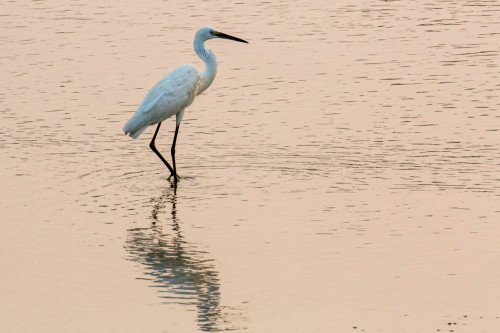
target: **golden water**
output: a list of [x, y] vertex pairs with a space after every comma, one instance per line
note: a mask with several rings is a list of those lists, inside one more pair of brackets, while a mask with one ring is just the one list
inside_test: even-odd
[[[1, 184], [0, 263], [0, 332], [184, 332], [229, 330], [252, 332], [492, 332], [500, 331], [500, 250], [500, 182], [499, 55], [500, 7], [496, 1], [285, 1], [228, 3], [223, 1], [53, 2], [12, 1], [0, 3], [0, 120]], [[248, 45], [223, 40], [206, 42], [218, 57], [219, 69], [215, 83], [186, 110], [176, 148], [179, 175], [184, 176], [176, 188], [166, 178], [169, 172], [147, 146], [155, 128], [149, 129], [136, 141], [124, 136], [121, 130], [151, 86], [175, 66], [188, 62], [204, 68], [192, 49], [193, 33], [205, 24], [250, 41]], [[156, 146], [168, 157], [175, 121], [164, 123]]]

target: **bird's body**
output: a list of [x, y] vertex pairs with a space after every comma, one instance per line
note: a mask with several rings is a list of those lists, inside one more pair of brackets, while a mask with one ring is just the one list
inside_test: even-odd
[[200, 76], [196, 67], [190, 64], [185, 64], [178, 67], [163, 77], [159, 82], [154, 85], [142, 101], [133, 117], [127, 122], [123, 131], [135, 139], [149, 126], [159, 123], [177, 114], [179, 119], [175, 122], [180, 123], [184, 109], [191, 105], [198, 93], [201, 83]]
[[[190, 64], [185, 64], [178, 67], [166, 75], [156, 84], [151, 89], [142, 101], [133, 117], [128, 121], [124, 127], [124, 132], [135, 139], [150, 125], [158, 124], [156, 131], [150, 144], [151, 149], [153, 150], [169, 169], [176, 182], [177, 178], [175, 162], [175, 144], [179, 127], [186, 107], [190, 106], [196, 97], [210, 86], [215, 77], [217, 69], [217, 62], [214, 53], [210, 50], [205, 48], [204, 43], [207, 39], [222, 38], [248, 43], [246, 41], [219, 32], [215, 29], [207, 26], [199, 29], [195, 36], [193, 44], [195, 52], [205, 63], [206, 67], [205, 71], [201, 72], [194, 66]], [[176, 115], [176, 129], [173, 143], [171, 151], [172, 153], [173, 169], [157, 150], [154, 143], [162, 121], [173, 116]]]

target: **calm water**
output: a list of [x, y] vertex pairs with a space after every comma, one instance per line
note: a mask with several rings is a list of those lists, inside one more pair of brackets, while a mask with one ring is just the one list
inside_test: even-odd
[[[13, 1], [0, 4], [0, 62], [3, 74], [0, 83], [1, 212], [0, 235], [0, 328], [2, 332], [44, 331], [49, 332], [184, 332], [233, 330], [237, 332], [489, 332], [500, 331], [500, 249], [498, 245], [500, 213], [500, 88], [499, 83], [500, 7], [496, 1], [341, 1], [279, 1], [230, 4], [222, 1], [150, 1], [131, 4], [121, 2]], [[152, 85], [175, 66], [188, 62], [204, 67], [191, 48], [195, 30], [207, 24], [251, 42], [247, 45], [220, 40], [206, 42], [219, 58], [216, 82], [186, 110], [176, 147], [178, 171], [183, 178], [176, 187], [165, 179], [169, 173], [148, 147], [154, 128], [150, 128], [136, 141], [124, 136], [121, 129]], [[156, 146], [168, 156], [175, 123], [172, 119], [163, 125]]]

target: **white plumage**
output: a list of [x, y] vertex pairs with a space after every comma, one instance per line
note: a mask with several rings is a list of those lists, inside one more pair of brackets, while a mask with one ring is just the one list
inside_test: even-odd
[[[175, 145], [178, 132], [185, 108], [191, 105], [197, 95], [201, 93], [208, 88], [213, 81], [217, 71], [217, 62], [214, 53], [210, 50], [205, 48], [204, 41], [215, 38], [222, 38], [247, 43], [247, 42], [241, 39], [219, 32], [213, 27], [207, 26], [198, 30], [195, 36], [193, 44], [195, 52], [206, 63], [206, 69], [202, 72], [198, 71], [196, 67], [190, 64], [181, 65], [166, 75], [156, 84], [152, 88], [147, 94], [141, 103], [133, 116], [125, 125], [123, 129], [125, 133], [135, 139], [150, 125], [158, 124], [157, 128], [150, 144], [151, 148], [168, 168], [177, 183], [177, 177], [175, 159]], [[176, 115], [176, 128], [173, 142], [171, 150], [173, 169], [158, 151], [155, 146], [155, 140], [159, 130], [162, 121], [173, 116]]]
[[155, 84], [142, 101], [133, 117], [127, 122], [124, 128], [124, 132], [135, 139], [149, 126], [159, 123], [172, 116], [177, 114], [176, 125], [178, 125], [182, 119], [184, 109], [192, 103], [197, 95], [201, 84], [200, 75], [196, 67], [190, 64], [185, 64], [178, 67], [163, 77], [159, 82]]

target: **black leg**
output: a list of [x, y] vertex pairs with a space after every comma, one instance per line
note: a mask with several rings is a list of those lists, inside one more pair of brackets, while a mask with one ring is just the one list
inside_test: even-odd
[[175, 154], [175, 149], [176, 141], [180, 125], [179, 123], [176, 127], [173, 141], [171, 149], [171, 153], [173, 165], [173, 171], [175, 183], [177, 183], [177, 177], [176, 169]]
[[[150, 147], [156, 154], [167, 167], [171, 173], [172, 174], [174, 174], [174, 171], [167, 161], [166, 161], [157, 149], [156, 150], [155, 144], [155, 140], [159, 130], [161, 123], [161, 121], [158, 125], [153, 137], [150, 143]], [[174, 165], [175, 167], [175, 163], [174, 161]]]

